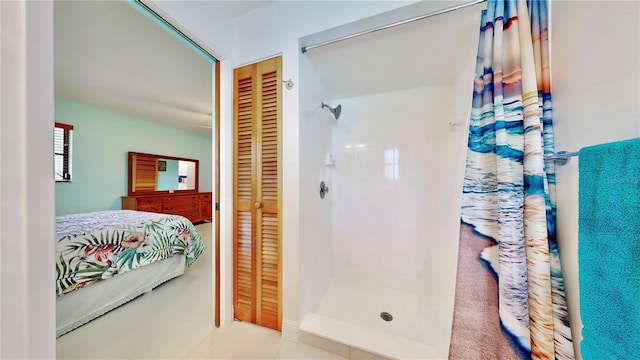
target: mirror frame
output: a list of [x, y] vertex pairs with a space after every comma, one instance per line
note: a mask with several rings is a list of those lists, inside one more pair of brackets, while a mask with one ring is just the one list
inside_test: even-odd
[[132, 179], [133, 166], [132, 161], [134, 156], [140, 156], [153, 157], [157, 159], [176, 160], [195, 162], [195, 189], [180, 190], [175, 189], [172, 194], [199, 193], [199, 160], [172, 156], [153, 154], [128, 151], [128, 177], [127, 181], [128, 185], [128, 196], [156, 195], [165, 194], [170, 194], [169, 190], [137, 191], [133, 192]]

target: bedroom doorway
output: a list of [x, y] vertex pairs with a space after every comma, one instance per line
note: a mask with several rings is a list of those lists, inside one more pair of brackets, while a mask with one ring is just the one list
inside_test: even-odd
[[281, 195], [282, 172], [281, 168], [282, 60], [280, 56], [234, 69], [234, 135], [233, 172], [233, 289], [234, 318], [281, 331], [282, 314]]
[[[220, 202], [220, 164], [219, 151], [220, 63], [211, 55], [203, 56], [204, 47], [197, 51], [197, 40], [188, 39], [193, 43], [186, 47], [174, 39], [181, 37], [186, 42], [187, 34], [170, 35], [157, 46], [152, 44], [151, 38], [157, 32], [180, 31], [165, 20], [148, 21], [155, 16], [162, 17], [160, 11], [148, 10], [154, 15], [145, 14], [141, 1], [130, 2], [55, 2], [54, 7], [54, 31], [56, 116], [80, 123], [84, 133], [79, 132], [75, 143], [74, 162], [79, 175], [87, 175], [93, 163], [100, 167], [88, 180], [56, 185], [56, 212], [61, 214], [94, 210], [120, 209], [120, 199], [126, 186], [126, 153], [130, 150], [192, 158], [198, 158], [185, 150], [186, 146], [178, 145], [178, 138], [190, 139], [175, 128], [193, 132], [209, 141], [208, 156], [200, 156], [201, 176], [200, 187], [214, 192], [213, 210], [214, 232], [211, 249], [215, 267], [214, 278], [208, 286], [215, 299], [211, 307], [214, 316], [207, 314], [207, 320], [220, 327], [219, 214], [216, 204]], [[155, 71], [149, 79], [140, 80], [137, 75], [151, 73], [155, 65], [170, 62], [183, 65]], [[174, 62], [174, 55], [191, 52], [191, 62]], [[158, 52], [147, 57], [139, 56], [138, 52], [148, 48]], [[109, 47], [113, 43], [123, 46], [117, 51]], [[199, 84], [199, 88], [188, 87], [187, 81]], [[79, 199], [83, 199], [83, 209], [76, 209]], [[89, 155], [102, 161], [85, 161]], [[89, 130], [101, 138], [89, 138]], [[168, 85], [159, 82], [164, 78], [171, 80]], [[154, 113], [145, 113], [147, 108], [156, 108]], [[155, 138], [158, 134], [165, 136], [160, 142]], [[207, 72], [200, 72], [202, 61]], [[152, 131], [136, 132], [141, 129], [146, 130], [153, 126]], [[191, 71], [186, 76], [178, 72]], [[180, 121], [169, 124], [171, 118]], [[93, 88], [79, 88], [82, 84]]]

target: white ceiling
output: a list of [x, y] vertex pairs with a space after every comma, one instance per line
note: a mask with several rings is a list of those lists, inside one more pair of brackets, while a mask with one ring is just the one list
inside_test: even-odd
[[233, 18], [243, 15], [261, 7], [266, 6], [276, 1], [274, 0], [261, 0], [257, 1], [239, 0], [230, 0], [226, 1], [222, 0], [214, 0], [219, 7], [227, 14]]
[[[458, 79], [458, 75], [475, 61], [480, 14], [483, 4], [463, 9], [369, 34], [310, 50], [306, 53], [315, 71], [323, 80], [325, 93], [328, 101], [375, 93], [414, 88], [431, 85], [451, 85]], [[446, 1], [432, 2], [436, 9], [442, 9], [452, 5]], [[427, 12], [419, 12], [403, 18], [420, 15]]]
[[[124, 1], [54, 1], [54, 36], [55, 96], [138, 118], [157, 122], [205, 135], [211, 136], [212, 108], [212, 64], [198, 53]], [[268, 4], [273, 1], [220, 1], [215, 4], [233, 18]]]

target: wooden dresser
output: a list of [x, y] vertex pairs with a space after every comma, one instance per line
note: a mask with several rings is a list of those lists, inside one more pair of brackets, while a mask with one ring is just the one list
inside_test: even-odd
[[122, 196], [122, 210], [134, 210], [179, 215], [184, 216], [194, 223], [212, 219], [212, 192], [197, 192], [199, 193], [177, 194], [170, 194], [166, 193], [162, 194], [145, 195], [135, 196]]

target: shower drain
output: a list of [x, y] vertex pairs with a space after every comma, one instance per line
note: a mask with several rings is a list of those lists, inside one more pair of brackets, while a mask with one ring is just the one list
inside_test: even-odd
[[393, 320], [393, 316], [390, 313], [386, 312], [381, 312], [380, 315], [381, 319], [388, 322]]

